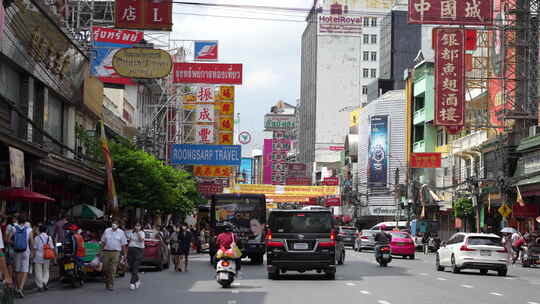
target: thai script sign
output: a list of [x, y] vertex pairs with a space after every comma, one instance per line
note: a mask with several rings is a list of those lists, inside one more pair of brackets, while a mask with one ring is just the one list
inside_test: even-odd
[[296, 127], [296, 119], [294, 115], [280, 115], [266, 114], [264, 118], [264, 123], [265, 131], [286, 130], [290, 130]]
[[115, 71], [121, 76], [131, 78], [140, 78], [149, 79], [162, 78], [167, 76], [170, 74], [172, 67], [172, 60], [170, 55], [165, 51], [157, 49], [133, 48], [120, 49], [114, 56], [112, 64]]
[[210, 63], [175, 63], [173, 69], [174, 72], [173, 83], [197, 83], [220, 84], [242, 84], [242, 79], [243, 75], [242, 64], [232, 64]]

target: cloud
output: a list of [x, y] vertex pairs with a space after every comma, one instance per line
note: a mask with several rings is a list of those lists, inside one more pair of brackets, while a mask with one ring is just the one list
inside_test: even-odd
[[245, 82], [244, 86], [249, 90], [262, 90], [275, 88], [279, 83], [280, 76], [271, 69], [265, 68], [266, 69], [257, 70], [248, 74], [244, 82]]

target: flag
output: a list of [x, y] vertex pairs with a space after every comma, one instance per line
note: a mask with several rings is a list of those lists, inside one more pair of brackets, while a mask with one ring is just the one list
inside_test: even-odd
[[115, 187], [113, 175], [113, 164], [109, 148], [104, 126], [103, 121], [100, 121], [101, 132], [101, 136], [100, 141], [103, 153], [103, 156], [105, 161], [105, 165], [107, 177], [107, 189], [108, 193], [109, 205], [112, 211], [112, 215], [117, 214], [118, 210], [118, 201], [116, 192]]
[[491, 212], [491, 195], [492, 194], [488, 193], [488, 214], [492, 213]]
[[517, 191], [517, 195], [516, 202], [520, 205], [518, 206], [524, 207], [525, 205], [525, 203], [522, 197], [520, 190], [518, 186], [516, 186]]

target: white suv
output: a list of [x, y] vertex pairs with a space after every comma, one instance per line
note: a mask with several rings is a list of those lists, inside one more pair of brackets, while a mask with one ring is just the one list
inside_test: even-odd
[[488, 270], [496, 270], [499, 276], [506, 276], [508, 269], [508, 253], [501, 243], [501, 238], [494, 234], [472, 233], [456, 233], [446, 242], [442, 243], [440, 248], [437, 253], [436, 260], [436, 267], [438, 271], [444, 271], [445, 267], [450, 267], [454, 273], [458, 273], [463, 269], [479, 269], [481, 274], [487, 274]]

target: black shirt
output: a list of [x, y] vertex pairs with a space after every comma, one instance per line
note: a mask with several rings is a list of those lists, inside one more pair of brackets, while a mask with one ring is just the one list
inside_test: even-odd
[[386, 233], [382, 231], [380, 231], [376, 233], [374, 238], [377, 245], [378, 244], [388, 244], [390, 241], [391, 237]]

